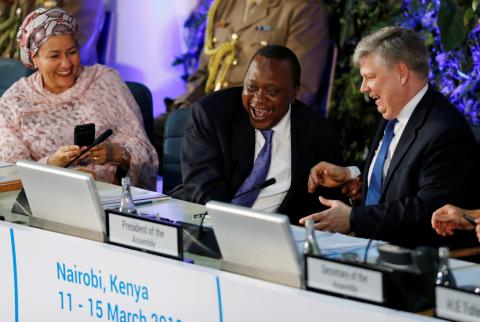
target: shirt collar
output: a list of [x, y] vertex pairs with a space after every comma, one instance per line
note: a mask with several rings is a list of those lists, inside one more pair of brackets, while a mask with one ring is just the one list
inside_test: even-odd
[[[289, 139], [291, 131], [290, 132], [291, 122], [291, 106], [290, 106], [287, 112], [284, 116], [272, 129], [275, 134], [280, 136], [286, 139]], [[256, 131], [260, 131], [258, 130], [256, 129]]]
[[407, 104], [403, 107], [398, 116], [397, 119], [401, 124], [405, 125], [408, 121], [416, 107], [427, 91], [428, 89], [428, 82]]

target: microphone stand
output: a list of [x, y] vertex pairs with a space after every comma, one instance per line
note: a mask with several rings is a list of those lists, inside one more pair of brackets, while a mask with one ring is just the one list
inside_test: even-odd
[[[250, 189], [233, 197], [232, 200], [236, 199], [239, 197], [252, 192], [254, 191], [261, 190], [276, 183], [276, 179], [275, 178], [271, 178], [266, 180], [265, 181], [255, 185]], [[201, 220], [199, 225], [198, 234], [198, 239], [202, 239], [201, 238], [204, 234], [204, 230], [203, 226], [205, 218], [208, 214], [208, 212], [203, 213], [198, 215], [193, 216], [196, 217], [201, 217]]]

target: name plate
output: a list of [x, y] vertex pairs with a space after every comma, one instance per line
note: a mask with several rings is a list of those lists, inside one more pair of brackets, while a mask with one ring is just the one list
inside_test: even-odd
[[339, 262], [333, 260], [308, 256], [306, 258], [306, 288], [310, 289], [332, 293], [377, 303], [384, 303], [382, 273], [377, 271]]
[[435, 288], [436, 298], [436, 315], [439, 317], [457, 321], [480, 321], [480, 295], [459, 289], [453, 289], [439, 286]]
[[106, 210], [107, 236], [110, 243], [148, 252], [183, 261], [182, 228], [178, 224], [161, 219], [156, 219], [123, 213], [110, 209]]

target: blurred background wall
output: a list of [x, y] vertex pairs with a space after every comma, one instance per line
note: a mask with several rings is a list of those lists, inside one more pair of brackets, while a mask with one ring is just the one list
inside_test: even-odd
[[181, 53], [186, 51], [184, 23], [197, 4], [198, 0], [141, 0], [137, 1], [127, 0], [116, 0], [109, 3], [112, 14], [111, 26], [108, 43], [106, 50], [106, 64], [117, 69], [124, 80], [140, 82], [148, 86], [152, 92], [154, 103], [155, 116], [159, 114], [165, 110], [163, 100], [164, 96], [175, 97], [183, 93], [185, 87], [184, 83], [179, 76], [181, 72], [180, 67], [171, 66], [174, 58]]

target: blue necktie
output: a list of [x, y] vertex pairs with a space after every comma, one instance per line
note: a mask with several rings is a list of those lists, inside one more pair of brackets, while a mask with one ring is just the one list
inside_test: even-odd
[[394, 136], [394, 127], [397, 121], [396, 119], [389, 121], [386, 126], [385, 130], [382, 144], [379, 151], [373, 168], [367, 193], [366, 201], [366, 205], [373, 205], [378, 204], [380, 197], [382, 189], [383, 177], [383, 171], [384, 165], [388, 152], [389, 146]]
[[[271, 159], [271, 155], [272, 137], [273, 133], [272, 129], [262, 130], [261, 132], [265, 139], [265, 143], [259, 153], [255, 161], [252, 169], [250, 173], [244, 182], [237, 191], [236, 195], [239, 195], [251, 189], [255, 186], [264, 182], [266, 179], [270, 165]], [[256, 200], [260, 192], [260, 188], [259, 190], [252, 191], [232, 200], [231, 204], [234, 204], [246, 207], [251, 207]]]

